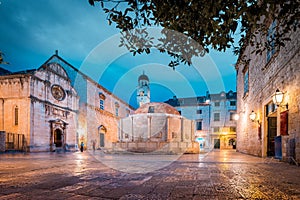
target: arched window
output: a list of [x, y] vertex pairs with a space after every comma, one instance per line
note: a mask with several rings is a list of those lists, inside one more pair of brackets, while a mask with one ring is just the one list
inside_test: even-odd
[[118, 116], [119, 116], [119, 108], [120, 106], [118, 102], [115, 102], [115, 115]]
[[14, 111], [14, 125], [16, 125], [17, 127], [18, 123], [18, 119], [19, 117], [18, 118], [19, 112], [18, 106], [15, 106]]

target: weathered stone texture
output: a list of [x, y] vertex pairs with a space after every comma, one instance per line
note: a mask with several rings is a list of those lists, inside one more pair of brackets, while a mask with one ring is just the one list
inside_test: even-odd
[[[86, 117], [86, 129], [82, 128], [86, 138], [87, 149], [92, 149], [93, 145], [93, 142], [95, 142], [98, 149], [100, 146], [100, 133], [104, 133], [104, 139], [105, 149], [112, 149], [112, 143], [118, 141], [119, 119], [125, 117], [130, 113], [133, 113], [133, 109], [126, 103], [98, 84], [88, 79], [87, 80], [87, 96], [86, 111], [83, 111], [83, 113], [78, 113], [85, 116], [80, 118]], [[100, 107], [100, 99], [104, 100], [104, 108], [103, 111]], [[99, 127], [104, 127], [104, 129], [100, 130]]]
[[[286, 110], [285, 104], [288, 104], [288, 136], [282, 140], [283, 159], [286, 159], [286, 149], [288, 140], [294, 138], [296, 139], [296, 159], [300, 162], [300, 147], [299, 143], [300, 137], [300, 119], [299, 115], [300, 89], [300, 65], [299, 44], [300, 46], [299, 30], [296, 32], [291, 34], [291, 42], [287, 42], [286, 45], [274, 54], [268, 63], [266, 59], [266, 51], [261, 55], [251, 54], [250, 52], [254, 49], [248, 46], [245, 50], [243, 55], [250, 59], [249, 65], [238, 61], [237, 68], [237, 85], [238, 101], [237, 108], [240, 116], [237, 127], [237, 149], [242, 152], [248, 153], [259, 156], [267, 156], [267, 152], [268, 118], [265, 106], [272, 103], [272, 96], [275, 92], [277, 88], [284, 93], [284, 99], [281, 107], [280, 105], [272, 116], [277, 118], [277, 135], [280, 135], [280, 113]], [[244, 95], [244, 71], [248, 68], [249, 70], [249, 92]], [[257, 114], [257, 121], [253, 122], [248, 118], [252, 110]], [[261, 125], [261, 140], [259, 134], [259, 122]]]
[[[182, 153], [187, 151], [191, 153], [195, 153], [199, 152], [199, 144], [194, 144], [195, 137], [194, 133], [195, 133], [194, 127], [195, 127], [194, 121], [185, 118], [179, 115], [179, 113], [172, 107], [163, 103], [151, 103], [142, 105], [142, 109], [138, 109], [134, 114], [126, 118], [121, 119], [119, 125], [120, 125], [119, 132], [119, 142], [114, 143], [114, 151], [156, 152], [165, 153]], [[153, 106], [153, 112], [148, 112], [149, 106]]]

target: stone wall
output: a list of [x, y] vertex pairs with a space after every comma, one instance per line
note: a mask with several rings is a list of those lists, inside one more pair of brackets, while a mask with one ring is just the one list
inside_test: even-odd
[[135, 114], [129, 117], [120, 120], [119, 138], [119, 142], [113, 143], [113, 150], [116, 151], [151, 152], [152, 153], [182, 153], [186, 152], [193, 153], [199, 153], [199, 145], [195, 140], [195, 131], [194, 127], [195, 127], [194, 121], [190, 120], [184, 118], [179, 115], [168, 114], [162, 113], [142, 113], [140, 114]]
[[[24, 74], [16, 74], [14, 75], [0, 76], [0, 96], [2, 97], [0, 103], [0, 130], [7, 132], [13, 133], [24, 134], [29, 141], [30, 131], [30, 110], [31, 102], [29, 98], [30, 94], [30, 86], [31, 76]], [[15, 111], [16, 107], [18, 111], [17, 118], [17, 125], [16, 122]]]
[[[283, 159], [286, 159], [286, 150], [288, 139], [296, 139], [296, 158], [299, 163], [300, 161], [300, 116], [299, 112], [300, 104], [300, 69], [299, 44], [300, 46], [299, 30], [296, 32], [291, 34], [291, 42], [286, 43], [286, 46], [282, 48], [274, 54], [268, 63], [266, 59], [266, 51], [261, 55], [250, 54], [253, 49], [250, 46], [245, 49], [244, 56], [251, 61], [247, 64], [240, 62], [237, 65], [237, 82], [238, 102], [237, 107], [240, 117], [238, 121], [237, 132], [237, 149], [239, 151], [259, 156], [267, 156], [267, 142], [268, 126], [265, 106], [272, 103], [272, 96], [277, 89], [284, 92], [284, 101], [271, 116], [277, 117], [277, 135], [280, 135], [280, 113], [287, 110], [285, 105], [288, 104], [288, 136], [283, 139]], [[249, 92], [244, 95], [244, 75], [243, 71], [247, 68], [249, 69]], [[252, 110], [257, 114], [257, 118], [254, 123], [248, 118]], [[261, 139], [259, 135], [260, 130], [259, 126], [261, 126]]]
[[[96, 142], [96, 147], [99, 148], [100, 146], [100, 132], [104, 134], [104, 143], [106, 149], [112, 149], [112, 143], [118, 141], [119, 123], [119, 119], [122, 117], [126, 117], [128, 114], [133, 113], [133, 109], [130, 106], [98, 84], [91, 80], [87, 79], [87, 102], [85, 103], [86, 111], [83, 110], [83, 113], [79, 113], [79, 115], [85, 115], [85, 120], [83, 116], [80, 118], [86, 121], [86, 130], [83, 126], [79, 128], [85, 136], [85, 144], [88, 149], [92, 149], [93, 142]], [[104, 108], [103, 111], [100, 107], [100, 99], [104, 100]], [[104, 127], [101, 131], [98, 127]], [[81, 123], [81, 121], [78, 122]]]

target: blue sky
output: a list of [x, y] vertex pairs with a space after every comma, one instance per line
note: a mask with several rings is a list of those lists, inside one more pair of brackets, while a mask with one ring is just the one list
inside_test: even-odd
[[119, 41], [119, 30], [108, 25], [105, 14], [97, 7], [89, 6], [88, 1], [60, 0], [0, 0], [0, 50], [5, 53], [5, 58], [10, 64], [0, 66], [12, 71], [37, 68], [58, 50], [60, 56], [128, 103], [135, 106], [135, 92], [138, 76], [144, 72], [150, 77], [151, 101], [157, 102], [166, 100], [174, 95], [181, 97], [190, 97], [194, 95], [205, 95], [206, 91], [213, 93], [223, 91], [236, 90], [235, 71], [233, 66], [237, 59], [230, 50], [225, 53], [213, 51], [201, 58], [193, 58], [193, 66], [180, 66], [174, 71], [167, 66], [171, 58], [154, 50], [150, 54], [133, 56], [124, 49], [118, 47]]

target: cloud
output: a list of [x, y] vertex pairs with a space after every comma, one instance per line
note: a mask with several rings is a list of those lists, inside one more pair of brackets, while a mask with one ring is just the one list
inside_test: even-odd
[[[100, 7], [93, 7], [89, 5], [87, 1], [62, 0], [1, 0], [0, 9], [0, 49], [5, 53], [7, 61], [12, 64], [7, 67], [14, 71], [29, 68], [37, 68], [42, 64], [53, 54], [56, 49], [59, 50], [59, 55], [79, 69], [81, 64], [87, 58], [86, 66], [82, 69], [87, 75], [92, 76], [96, 71], [99, 72], [99, 76], [95, 77], [96, 81], [101, 80], [104, 86], [112, 91], [120, 78], [134, 67], [143, 65], [149, 63], [155, 63], [168, 68], [168, 64], [171, 59], [170, 57], [154, 51], [149, 55], [140, 55], [133, 57], [130, 53], [126, 52], [118, 47], [119, 39], [112, 36], [120, 32], [112, 26], [109, 26], [106, 21], [105, 16]], [[157, 84], [166, 85], [166, 88], [173, 88], [172, 83], [180, 88], [180, 81], [172, 76], [173, 73], [181, 73], [184, 78], [190, 82], [197, 94], [202, 94], [202, 90], [207, 90], [206, 86], [202, 76], [195, 68], [186, 66], [180, 66], [175, 72], [169, 69], [156, 74], [157, 78], [152, 78]], [[235, 71], [229, 67], [234, 57], [217, 53], [210, 53], [212, 59], [217, 65], [222, 77], [226, 76], [225, 82], [226, 89], [227, 87], [235, 88], [235, 81], [230, 81], [228, 77], [235, 77]], [[100, 44], [102, 44], [103, 49], [93, 52]], [[136, 85], [136, 80], [140, 72], [132, 80]], [[205, 70], [210, 68], [200, 65]], [[112, 56], [117, 53], [121, 53], [116, 57]], [[89, 59], [94, 56], [97, 59]]]

